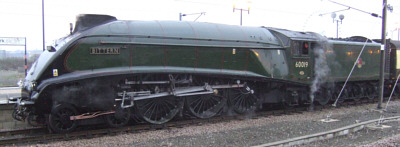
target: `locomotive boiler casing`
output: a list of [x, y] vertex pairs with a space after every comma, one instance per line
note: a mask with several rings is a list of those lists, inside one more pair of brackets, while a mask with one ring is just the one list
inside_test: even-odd
[[82, 30], [75, 30], [74, 33], [56, 42], [53, 50], [45, 51], [28, 73], [29, 75], [25, 80], [25, 93], [35, 104], [39, 113], [48, 113], [52, 105], [60, 103], [69, 103], [86, 111], [107, 110], [115, 105], [115, 89], [111, 88], [118, 84], [124, 76], [138, 74], [163, 73], [182, 73], [231, 77], [246, 78], [255, 80], [266, 79], [274, 79], [285, 80], [289, 74], [289, 70], [285, 49], [274, 35], [267, 28], [245, 27], [207, 23], [160, 21], [119, 21], [111, 17], [94, 27], [86, 27], [78, 23], [85, 20], [77, 20], [78, 25]]
[[[74, 130], [78, 124], [87, 124], [96, 117], [113, 127], [119, 127], [127, 124], [132, 118], [155, 124], [165, 123], [177, 116], [183, 117], [188, 115], [200, 118], [209, 118], [230, 113], [241, 114], [252, 113], [266, 104], [277, 104], [288, 107], [318, 103], [322, 106], [339, 99], [356, 101], [362, 98], [372, 99], [377, 96], [379, 76], [380, 44], [363, 37], [353, 37], [342, 39], [329, 39], [314, 32], [300, 32], [274, 28], [237, 26], [220, 24], [176, 21], [132, 21], [118, 20], [112, 15], [79, 15], [74, 31], [69, 35], [58, 40], [44, 52], [32, 66], [23, 82], [22, 97], [17, 100], [17, 106], [13, 114], [17, 120], [31, 117], [44, 118], [40, 123], [48, 124], [49, 128], [58, 133], [65, 133]], [[398, 72], [396, 47], [386, 52], [387, 60], [385, 74], [386, 78], [394, 79]], [[391, 80], [386, 85], [386, 89], [390, 88]], [[348, 78], [347, 86], [343, 86]], [[343, 87], [343, 95], [339, 96]]]
[[[356, 60], [365, 43], [354, 38], [347, 40], [332, 40], [312, 32], [299, 32], [273, 28], [236, 26], [208, 23], [165, 21], [122, 21], [110, 16], [96, 15], [82, 15], [78, 20], [74, 32], [70, 35], [57, 41], [51, 48], [43, 53], [31, 68], [24, 82], [23, 97], [33, 104], [35, 113], [42, 114], [48, 114], [55, 105], [64, 103], [71, 104], [81, 112], [89, 112], [109, 110], [115, 107], [117, 95], [123, 92], [119, 89], [124, 81], [136, 75], [145, 75], [156, 74], [168, 77], [168, 74], [186, 74], [229, 79], [228, 84], [237, 83], [245, 80], [256, 83], [253, 93], [262, 99], [260, 103], [279, 103], [288, 102], [292, 104], [310, 103], [310, 88], [318, 77], [321, 70], [328, 70], [326, 74], [321, 78], [323, 83], [337, 84], [341, 87], [355, 64], [357, 64], [349, 81], [377, 81], [379, 76], [379, 56], [380, 48], [379, 44], [369, 41], [365, 44], [365, 48], [359, 60]], [[320, 69], [323, 65], [327, 69]], [[324, 61], [324, 65], [318, 61]]]

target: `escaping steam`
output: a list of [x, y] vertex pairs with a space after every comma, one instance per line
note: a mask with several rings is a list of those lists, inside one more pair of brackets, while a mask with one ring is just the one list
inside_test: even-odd
[[327, 39], [317, 34], [315, 35], [318, 37], [318, 41], [314, 49], [315, 60], [314, 73], [314, 79], [310, 87], [310, 95], [311, 103], [315, 102], [314, 101], [315, 96], [316, 92], [320, 89], [321, 85], [325, 83], [328, 76], [331, 70], [330, 69], [327, 62], [327, 50], [329, 49]]

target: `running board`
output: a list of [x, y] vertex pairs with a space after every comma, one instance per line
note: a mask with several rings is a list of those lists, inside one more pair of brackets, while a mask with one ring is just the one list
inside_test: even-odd
[[[170, 92], [164, 92], [152, 94], [150, 94], [150, 91], [129, 92], [125, 92], [125, 95], [126, 97], [122, 99], [120, 98], [114, 99], [117, 101], [122, 101], [127, 100], [134, 101], [148, 99], [161, 97], [168, 96], [175, 96], [179, 97], [188, 96], [199, 95], [210, 94], [214, 93], [214, 90], [218, 89], [239, 88], [243, 87], [246, 85], [244, 84], [224, 85], [207, 85], [203, 86], [198, 86], [182, 88], [175, 88], [174, 91]], [[124, 94], [123, 95], [124, 92], [120, 92], [119, 94], [118, 92], [118, 96], [123, 96]]]

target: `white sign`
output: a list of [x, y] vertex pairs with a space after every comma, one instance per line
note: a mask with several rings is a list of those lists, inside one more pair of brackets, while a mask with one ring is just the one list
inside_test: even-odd
[[24, 46], [25, 44], [25, 38], [17, 37], [0, 37], [0, 45], [9, 45]]

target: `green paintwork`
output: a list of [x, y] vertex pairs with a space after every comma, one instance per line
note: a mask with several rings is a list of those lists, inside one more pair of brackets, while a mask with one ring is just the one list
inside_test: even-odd
[[[140, 67], [163, 67], [158, 71], [163, 72], [176, 67], [195, 73], [201, 68], [202, 72], [209, 70], [213, 74], [229, 71], [230, 75], [240, 75], [250, 73], [266, 77], [308, 84], [314, 80], [314, 66], [315, 58], [313, 45], [320, 43], [315, 34], [263, 28], [244, 27], [204, 23], [157, 21], [116, 21], [93, 29], [81, 39], [75, 40], [77, 44], [65, 49], [68, 53], [65, 58], [64, 66], [69, 72], [113, 68], [119, 68], [136, 69]], [[335, 80], [344, 81], [347, 77], [356, 58], [364, 43], [328, 40], [324, 46], [329, 48], [325, 58], [328, 60], [330, 71], [328, 80]], [[377, 79], [378, 71], [378, 62], [379, 56], [376, 52], [379, 46], [373, 43], [368, 43], [361, 58], [364, 64], [360, 68], [356, 67], [350, 80], [358, 80], [362, 79], [371, 80]], [[120, 54], [89, 54], [91, 47], [114, 48], [120, 48]], [[308, 53], [303, 54], [298, 51], [302, 42], [308, 42], [310, 46]], [[275, 35], [280, 33], [279, 40]], [[348, 51], [352, 51], [351, 55], [347, 55]], [[374, 50], [372, 54], [368, 52]]]
[[[333, 46], [333, 51], [335, 51], [328, 56], [329, 65], [331, 72], [330, 80], [345, 80], [349, 74], [360, 52], [363, 47], [364, 43], [355, 43], [351, 44], [344, 42], [336, 41], [332, 42]], [[360, 60], [355, 67], [350, 80], [378, 80], [379, 76], [380, 47], [379, 44], [367, 43], [367, 44], [361, 56], [360, 55]]]
[[[104, 45], [103, 48], [120, 48], [120, 54], [115, 55], [111, 54], [98, 55], [89, 53], [89, 49], [94, 46], [97, 47], [102, 45], [98, 44], [91, 44], [81, 43], [79, 46], [72, 50], [66, 60], [66, 68], [72, 71], [80, 71], [104, 68], [123, 67], [132, 68], [140, 66], [175, 67], [183, 67], [196, 69], [196, 68], [217, 70], [230, 70], [240, 72], [248, 71], [269, 77], [268, 71], [266, 71], [253, 51], [246, 49], [219, 48], [207, 47], [196, 47], [174, 46], [132, 45]], [[284, 61], [284, 58], [280, 59]]]
[[[102, 68], [106, 68], [124, 66], [129, 66], [129, 49], [123, 49], [121, 45], [112, 45], [102, 46], [98, 44], [94, 44], [90, 42], [96, 41], [96, 38], [87, 38], [89, 39], [82, 40], [80, 44], [75, 48], [71, 48], [70, 53], [69, 51], [69, 56], [67, 56], [65, 64], [66, 69], [73, 71], [80, 70], [88, 70]], [[114, 48], [120, 48], [120, 54], [115, 55], [99, 54], [101, 55], [94, 54], [90, 54], [90, 49], [91, 47]]]
[[[117, 67], [134, 68], [146, 66], [161, 67], [182, 67], [196, 71], [196, 69], [209, 69], [212, 71], [232, 71], [238, 74], [249, 72], [268, 77], [275, 75], [281, 78], [288, 74], [287, 67], [280, 67], [274, 70], [271, 75], [271, 69], [266, 69], [258, 57], [252, 49], [262, 50], [266, 52], [281, 50], [283, 49], [275, 38], [266, 28], [244, 27], [205, 23], [158, 21], [117, 21], [112, 23], [106, 24], [93, 29], [85, 38], [77, 40], [77, 45], [67, 48], [68, 53], [65, 58], [64, 66], [69, 72], [78, 71], [93, 70], [103, 68], [113, 68]], [[120, 48], [120, 54], [90, 54], [89, 50], [93, 47], [102, 48]], [[282, 52], [281, 57], [271, 61], [282, 63], [286, 60]], [[263, 56], [270, 56], [270, 54], [263, 54]], [[283, 68], [285, 71], [278, 71]]]
[[[364, 42], [329, 40], [317, 34], [308, 32], [298, 32], [280, 29], [270, 28], [270, 31], [274, 33], [286, 48], [287, 61], [289, 65], [290, 74], [287, 79], [288, 80], [306, 84], [310, 84], [315, 78], [315, 74], [321, 69], [315, 68], [316, 62], [316, 58], [319, 56], [314, 55], [314, 51], [319, 51], [323, 48], [325, 49], [322, 57], [327, 63], [329, 70], [328, 76], [322, 77], [331, 82], [344, 82], [347, 78], [360, 52], [364, 45]], [[351, 81], [368, 80], [378, 80], [379, 72], [379, 64], [380, 58], [379, 53], [380, 45], [377, 43], [372, 43], [370, 42], [365, 44], [365, 48], [360, 58], [362, 61], [359, 67], [357, 64], [349, 80]], [[302, 54], [302, 45], [305, 41], [309, 44], [308, 53], [306, 54]], [[303, 66], [305, 62], [308, 66]]]

